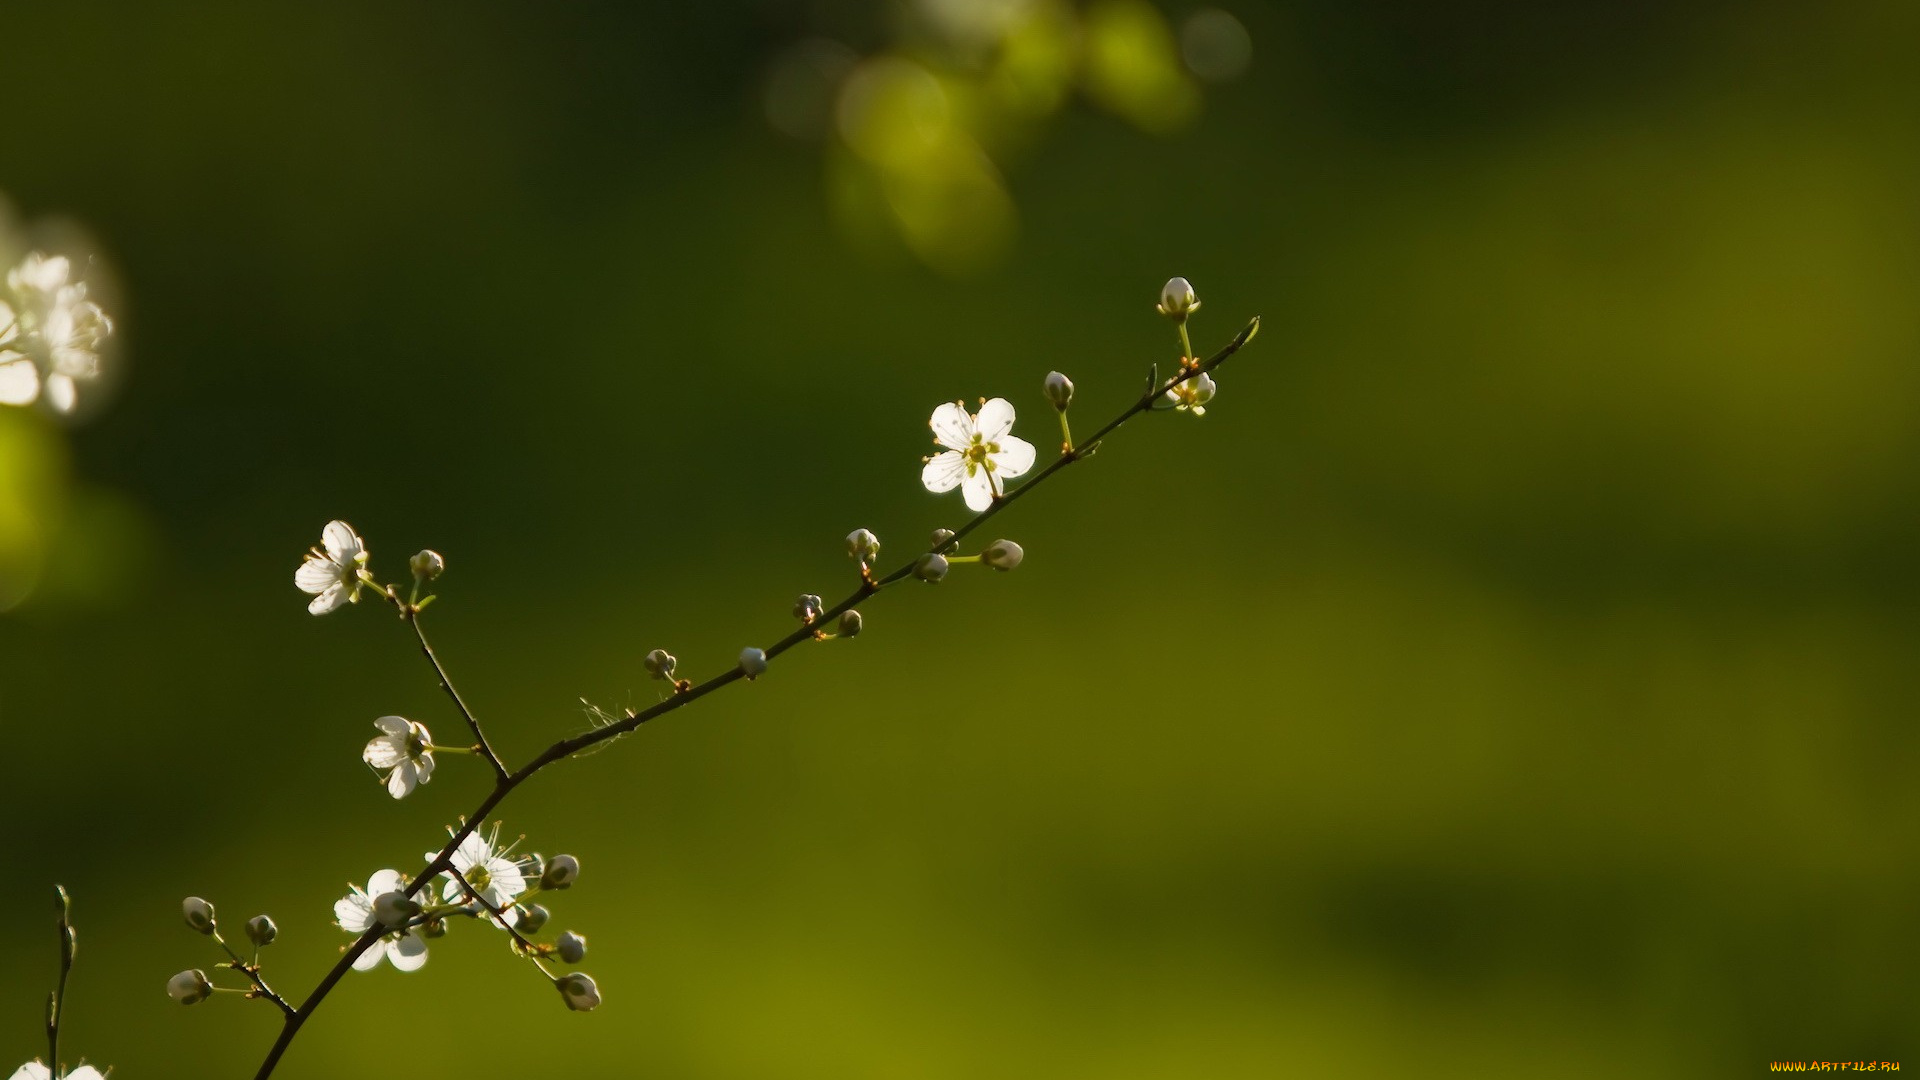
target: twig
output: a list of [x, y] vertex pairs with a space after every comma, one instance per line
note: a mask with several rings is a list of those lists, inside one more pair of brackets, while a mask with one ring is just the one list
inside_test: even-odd
[[[746, 676], [737, 666], [619, 721], [555, 743], [519, 769], [510, 773], [487, 751], [496, 768], [496, 785], [452, 833], [447, 844], [405, 889], [409, 899], [438, 874], [452, 870], [451, 856], [509, 794], [548, 766], [598, 744], [633, 731], [642, 724], [683, 707]], [[1069, 465], [1090, 455], [1101, 440], [1138, 414], [1148, 411], [1161, 396], [1188, 380], [1215, 369], [1253, 338], [1260, 324], [1256, 317], [1227, 345], [1203, 363], [1183, 367], [1181, 373], [1162, 382], [1154, 379], [1134, 403], [1072, 450], [1064, 453], [1019, 487], [998, 498], [928, 553], [941, 553]], [[376, 924], [352, 944], [297, 1010], [289, 1010], [281, 1033], [256, 1074], [256, 1080], [267, 1080], [296, 1035], [356, 960], [386, 931]], [[814, 632], [889, 585], [911, 575], [919, 556], [877, 581], [864, 573], [862, 583], [847, 598], [764, 649], [769, 661], [804, 641], [812, 640]], [[448, 691], [477, 735], [480, 729], [451, 686], [422, 636], [422, 645]], [[417, 606], [409, 616], [418, 633]], [[397, 605], [402, 603], [397, 596], [388, 595]]]
[[510, 773], [487, 740], [477, 719], [458, 693], [429, 643], [419, 622], [420, 605], [400, 602], [398, 596], [390, 593], [389, 597], [400, 609], [402, 618], [411, 625], [417, 637], [421, 651], [433, 667], [440, 684], [461, 714], [476, 741], [475, 751], [485, 759], [494, 771], [496, 782], [504, 782]]

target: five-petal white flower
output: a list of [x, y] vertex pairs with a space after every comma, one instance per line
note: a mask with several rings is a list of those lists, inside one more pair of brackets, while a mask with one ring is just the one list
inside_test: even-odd
[[431, 736], [425, 725], [397, 716], [383, 716], [373, 723], [383, 733], [368, 743], [363, 753], [363, 760], [374, 770], [384, 772], [383, 780], [393, 798], [400, 799], [411, 793], [417, 785], [429, 782], [434, 770]]
[[[405, 879], [397, 870], [384, 869], [373, 874], [365, 889], [350, 885], [351, 893], [334, 904], [334, 911], [338, 925], [348, 933], [362, 934], [378, 924], [374, 911], [374, 901], [385, 894], [405, 890]], [[426, 941], [409, 929], [386, 933], [355, 960], [352, 967], [357, 971], [369, 971], [385, 957], [401, 972], [417, 971], [427, 960]]]
[[368, 559], [368, 553], [362, 540], [346, 522], [334, 519], [324, 527], [322, 541], [324, 548], [314, 548], [305, 557], [295, 576], [295, 585], [305, 592], [316, 596], [307, 609], [314, 615], [324, 615], [349, 602], [357, 602], [359, 590], [364, 583], [360, 575]]
[[[466, 837], [452, 855], [451, 864], [489, 906], [500, 911], [508, 925], [517, 925], [519, 914], [515, 899], [527, 890], [527, 882], [520, 863], [508, 856], [508, 849], [498, 846], [498, 827], [497, 822], [491, 833], [483, 838], [477, 830]], [[443, 899], [447, 904], [467, 901], [468, 891], [452, 873], [447, 873], [443, 888]], [[438, 853], [427, 853], [426, 857], [431, 861]]]
[[927, 461], [922, 473], [923, 486], [937, 494], [961, 486], [967, 507], [976, 512], [985, 511], [1004, 491], [1004, 481], [1022, 475], [1032, 467], [1037, 453], [1031, 444], [1009, 434], [1015, 419], [1015, 408], [1003, 398], [985, 401], [977, 415], [969, 415], [960, 403], [945, 403], [935, 409], [929, 421], [937, 443], [948, 449]]

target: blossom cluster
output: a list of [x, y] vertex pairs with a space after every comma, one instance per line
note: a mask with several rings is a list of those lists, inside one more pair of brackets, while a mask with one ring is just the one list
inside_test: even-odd
[[40, 399], [57, 412], [68, 413], [76, 407], [80, 385], [98, 379], [101, 373], [101, 349], [113, 330], [113, 322], [88, 295], [88, 284], [79, 279], [69, 258], [32, 252], [7, 271], [0, 289], [0, 405], [27, 406]]

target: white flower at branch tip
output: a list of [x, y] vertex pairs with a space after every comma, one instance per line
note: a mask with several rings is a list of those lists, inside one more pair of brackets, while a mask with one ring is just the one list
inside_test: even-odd
[[374, 721], [374, 726], [383, 733], [369, 742], [363, 752], [363, 760], [373, 769], [384, 774], [382, 778], [393, 798], [400, 799], [411, 793], [417, 785], [429, 782], [434, 770], [430, 733], [424, 725], [398, 716], [383, 716]]
[[1217, 387], [1210, 375], [1201, 373], [1169, 389], [1164, 395], [1165, 403], [1162, 407], [1170, 407], [1179, 411], [1190, 411], [1196, 417], [1205, 415], [1206, 405], [1215, 395]]
[[[397, 892], [404, 893], [406, 878], [396, 870], [384, 869], [373, 874], [364, 890], [350, 885], [351, 893], [334, 904], [336, 920], [341, 929], [356, 935], [363, 934], [380, 923], [375, 914], [376, 900]], [[427, 944], [410, 929], [385, 933], [353, 962], [354, 970], [364, 972], [376, 967], [383, 957], [389, 959], [394, 967], [403, 972], [417, 971], [427, 961]]]
[[307, 608], [312, 615], [323, 615], [332, 612], [343, 604], [357, 601], [363, 582], [360, 575], [369, 558], [364, 542], [346, 522], [334, 519], [323, 528], [322, 545], [311, 550], [295, 574], [295, 585], [304, 592], [316, 595]]
[[183, 1005], [192, 1005], [204, 1000], [212, 994], [214, 989], [204, 972], [198, 969], [191, 969], [177, 973], [167, 983], [167, 992], [175, 1001]]
[[1004, 491], [1004, 481], [1025, 474], [1035, 462], [1036, 452], [1031, 444], [1009, 434], [1016, 416], [1014, 407], [1002, 397], [985, 401], [977, 415], [969, 415], [960, 403], [945, 403], [934, 410], [929, 422], [937, 443], [947, 450], [927, 460], [922, 473], [922, 484], [931, 492], [942, 493], [961, 486], [967, 507], [977, 513], [986, 510]]
[[584, 973], [574, 972], [555, 980], [555, 984], [569, 1009], [575, 1011], [590, 1011], [601, 1005], [601, 996], [593, 979]]
[[[517, 925], [518, 913], [514, 900], [528, 889], [520, 862], [509, 855], [511, 844], [502, 849], [498, 844], [498, 824], [485, 838], [476, 830], [463, 839], [451, 858], [452, 867], [469, 882], [485, 903], [498, 910], [509, 925]], [[452, 873], [446, 873], [442, 893], [445, 903], [459, 903], [469, 900], [467, 890]], [[431, 852], [425, 855], [430, 861], [439, 854]], [[498, 925], [492, 917], [486, 917], [489, 924]]]

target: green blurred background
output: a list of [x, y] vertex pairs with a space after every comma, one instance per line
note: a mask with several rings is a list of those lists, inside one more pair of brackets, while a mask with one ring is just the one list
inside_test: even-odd
[[[1070, 373], [1083, 425], [1119, 409], [1174, 340], [1150, 307], [1167, 275], [1195, 281], [1201, 349], [1265, 316], [1206, 417], [1150, 416], [991, 530], [1026, 545], [1025, 567], [877, 597], [859, 642], [795, 651], [772, 671], [536, 783], [508, 804], [507, 831], [587, 866], [553, 924], [587, 933], [606, 1007], [575, 1016], [480, 927], [456, 927], [421, 973], [350, 975], [279, 1075], [786, 1077], [1748, 1076], [1775, 1058], [1911, 1060], [1920, 980], [1920, 802], [1914, 790], [1920, 455], [1920, 157], [1914, 4], [1233, 1], [1253, 56], [1241, 78], [1202, 85], [1177, 58], [1194, 7], [995, 5], [984, 36], [959, 4], [8, 4], [5, 191], [21, 215], [84, 222], [118, 282], [119, 382], [83, 425], [0, 411], [0, 543], [15, 579], [0, 630], [1, 808], [16, 844], [0, 947], [0, 1068], [33, 1055], [54, 960], [46, 887], [74, 891], [82, 943], [66, 1050], [133, 1077], [248, 1076], [278, 1025], [269, 1008], [226, 998], [184, 1011], [162, 993], [167, 975], [215, 959], [176, 915], [183, 894], [280, 922], [268, 974], [301, 995], [338, 955], [330, 902], [380, 866], [410, 867], [485, 786], [468, 760], [396, 805], [357, 760], [382, 713], [457, 728], [401, 624], [369, 606], [314, 620], [290, 578], [327, 518], [351, 520], [388, 578], [422, 545], [450, 562], [428, 625], [463, 690], [513, 760], [585, 725], [578, 697], [615, 709], [656, 699], [638, 659], [664, 645], [698, 678], [785, 631], [792, 595], [851, 586], [840, 537], [866, 525], [900, 556], [964, 511], [916, 482], [933, 404], [1000, 393], [1022, 408], [1018, 434], [1049, 445], [1041, 375]], [[848, 106], [845, 73], [901, 92]]]

